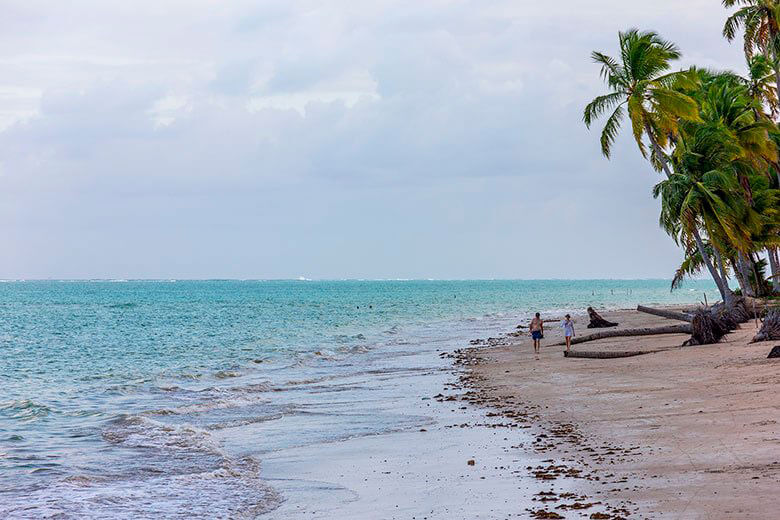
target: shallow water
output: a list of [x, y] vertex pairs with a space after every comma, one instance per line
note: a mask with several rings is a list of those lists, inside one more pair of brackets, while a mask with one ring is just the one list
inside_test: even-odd
[[0, 284], [0, 511], [1, 517], [167, 517], [253, 517], [305, 510], [313, 518], [346, 517], [346, 503], [357, 516], [368, 492], [343, 478], [312, 484], [304, 474], [328, 464], [352, 459], [359, 473], [376, 471], [361, 455], [344, 456], [343, 447], [358, 444], [379, 458], [384, 439], [409, 456], [433, 452], [427, 442], [409, 441], [409, 432], [440, 427], [452, 412], [423, 401], [452, 376], [437, 352], [465, 346], [468, 339], [503, 333], [538, 309], [550, 316], [591, 306], [622, 309], [641, 303], [690, 303], [715, 294], [712, 284], [697, 281], [672, 294], [667, 281], [636, 281], [81, 281], [11, 282]]

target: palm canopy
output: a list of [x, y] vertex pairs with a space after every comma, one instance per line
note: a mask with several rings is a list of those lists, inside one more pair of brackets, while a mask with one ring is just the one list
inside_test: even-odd
[[724, 25], [723, 34], [730, 42], [735, 39], [738, 31], [742, 28], [744, 29], [744, 50], [747, 57], [751, 57], [756, 49], [767, 54], [775, 56], [778, 49], [780, 30], [780, 0], [723, 0], [722, 3], [725, 8], [739, 7], [726, 21]]
[[734, 82], [731, 76], [726, 75], [721, 78], [714, 78], [711, 85], [703, 89], [704, 94], [701, 106], [701, 113], [704, 124], [721, 126], [739, 146], [739, 153], [736, 160], [743, 161], [758, 170], [767, 170], [770, 164], [777, 162], [778, 158], [777, 148], [770, 138], [770, 134], [776, 131], [775, 125], [765, 118], [759, 116], [761, 109], [760, 100], [751, 97], [748, 87]]
[[738, 191], [738, 185], [728, 171], [712, 170], [701, 174], [693, 172], [678, 173], [656, 185], [653, 190], [653, 197], [661, 199], [661, 214], [658, 222], [677, 243], [685, 245], [687, 250], [692, 248], [693, 238], [699, 229], [704, 229], [712, 240], [720, 245], [737, 242], [744, 244], [748, 239], [745, 235], [746, 231], [740, 224], [743, 206], [735, 195]]
[[759, 229], [754, 234], [753, 239], [756, 244], [760, 246], [773, 248], [780, 247], [780, 189], [771, 188], [769, 179], [765, 176], [761, 175], [755, 175], [750, 178], [752, 192], [754, 195], [751, 209], [758, 215], [759, 221]]
[[762, 117], [756, 116], [756, 101], [749, 94], [748, 87], [732, 74], [715, 73], [705, 70], [695, 70], [700, 87], [690, 93], [700, 107], [700, 122], [682, 122], [671, 160], [676, 175], [656, 186], [654, 196], [662, 199], [661, 226], [679, 242], [686, 242], [685, 235], [690, 235], [696, 227], [704, 230], [715, 247], [725, 253], [728, 248], [745, 252], [754, 249], [754, 237], [764, 226], [760, 212], [752, 199], [752, 187], [758, 182], [754, 179], [778, 159], [777, 148], [769, 135], [775, 132], [774, 124]]
[[[772, 117], [777, 115], [778, 94], [775, 83], [776, 79], [773, 62], [764, 55], [759, 55], [748, 58], [748, 77], [741, 79], [747, 88], [751, 98], [758, 101], [762, 108], [768, 108]], [[763, 110], [759, 110], [759, 115], [765, 116]]]
[[685, 94], [675, 89], [674, 86], [691, 82], [685, 73], [669, 72], [671, 62], [680, 58], [681, 54], [674, 44], [664, 40], [656, 32], [641, 32], [635, 29], [619, 33], [620, 56], [619, 61], [601, 52], [592, 52], [592, 60], [601, 65], [601, 75], [611, 92], [596, 98], [585, 107], [583, 119], [588, 129], [596, 119], [611, 111], [601, 134], [601, 152], [609, 159], [611, 149], [626, 113], [631, 121], [632, 133], [643, 156], [647, 159], [647, 149], [642, 137], [647, 136], [653, 148], [652, 161], [657, 170], [666, 169], [666, 161], [661, 150], [667, 145], [669, 137], [676, 135], [679, 120], [698, 120], [696, 102]]
[[[679, 140], [685, 142], [691, 135], [699, 140], [698, 146], [703, 146], [705, 137], [716, 140], [712, 144], [711, 152], [722, 155], [717, 162], [722, 167], [727, 164], [742, 186], [745, 197], [749, 202], [752, 196], [748, 176], [757, 171], [769, 174], [771, 166], [778, 163], [778, 149], [773, 139], [776, 138], [777, 128], [763, 112], [762, 100], [753, 96], [751, 90], [751, 81], [732, 73], [718, 73], [702, 69], [692, 69], [691, 73], [697, 77], [698, 88], [686, 92], [699, 104], [700, 121], [681, 123]], [[678, 156], [687, 152], [687, 146], [677, 146], [674, 153]]]

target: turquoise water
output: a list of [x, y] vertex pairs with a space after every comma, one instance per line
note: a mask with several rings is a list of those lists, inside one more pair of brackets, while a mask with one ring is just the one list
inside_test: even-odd
[[[397, 370], [439, 369], [438, 347], [463, 346], [469, 338], [505, 332], [537, 310], [551, 316], [565, 311], [582, 312], [589, 304], [599, 308], [625, 308], [646, 304], [692, 303], [715, 295], [714, 285], [701, 280], [671, 294], [668, 280], [601, 281], [34, 281], [0, 283], [0, 516], [37, 518], [43, 515], [135, 517], [153, 512], [174, 517], [184, 506], [192, 514], [217, 509], [229, 515], [257, 516], [275, 507], [282, 498], [265, 482], [259, 465], [265, 453], [290, 447], [418, 426], [422, 419], [383, 415], [375, 404], [346, 414], [344, 402], [333, 398], [341, 382], [356, 374], [385, 375]], [[373, 401], [381, 400], [381, 379], [374, 384], [348, 389], [351, 401], [360, 403], [369, 391]]]

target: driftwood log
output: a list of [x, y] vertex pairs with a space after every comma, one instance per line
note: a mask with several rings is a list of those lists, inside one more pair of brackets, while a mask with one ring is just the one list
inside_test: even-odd
[[638, 305], [637, 307], [637, 311], [670, 319], [682, 321], [691, 322], [693, 318], [691, 314], [686, 313], [682, 312], [664, 309], [659, 309]]
[[590, 320], [590, 322], [587, 326], [587, 328], [603, 328], [614, 327], [618, 326], [618, 323], [610, 322], [601, 317], [592, 307], [588, 307], [587, 310]]
[[764, 318], [762, 325], [759, 331], [754, 337], [751, 342], [767, 341], [780, 339], [780, 310], [774, 309], [775, 310], [770, 310]]
[[656, 352], [660, 352], [660, 350], [653, 350], [649, 351], [572, 351], [564, 352], [564, 357], [596, 359], [610, 359], [632, 357]]
[[[644, 336], [649, 335], [672, 334], [688, 334], [692, 333], [692, 328], [691, 324], [685, 323], [659, 327], [612, 330], [599, 332], [572, 338], [571, 344], [577, 344], [601, 339], [617, 337]], [[564, 342], [559, 342], [554, 345], [564, 345]]]

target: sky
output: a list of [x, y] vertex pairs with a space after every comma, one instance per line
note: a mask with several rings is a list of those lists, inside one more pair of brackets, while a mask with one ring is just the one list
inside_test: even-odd
[[588, 132], [581, 120], [584, 104], [606, 90], [589, 56], [593, 49], [616, 55], [617, 32], [632, 27], [657, 31], [680, 46], [684, 55], [679, 64], [744, 70], [740, 43], [727, 43], [720, 34], [727, 13], [717, 0], [607, 0], [542, 2], [523, 0], [230, 1], [202, 0], [69, 1], [3, 0], [0, 10], [0, 278], [630, 278], [670, 278], [683, 255], [658, 226], [659, 205], [649, 191], [661, 178], [641, 157], [625, 126], [609, 162], [599, 154], [599, 126]]

